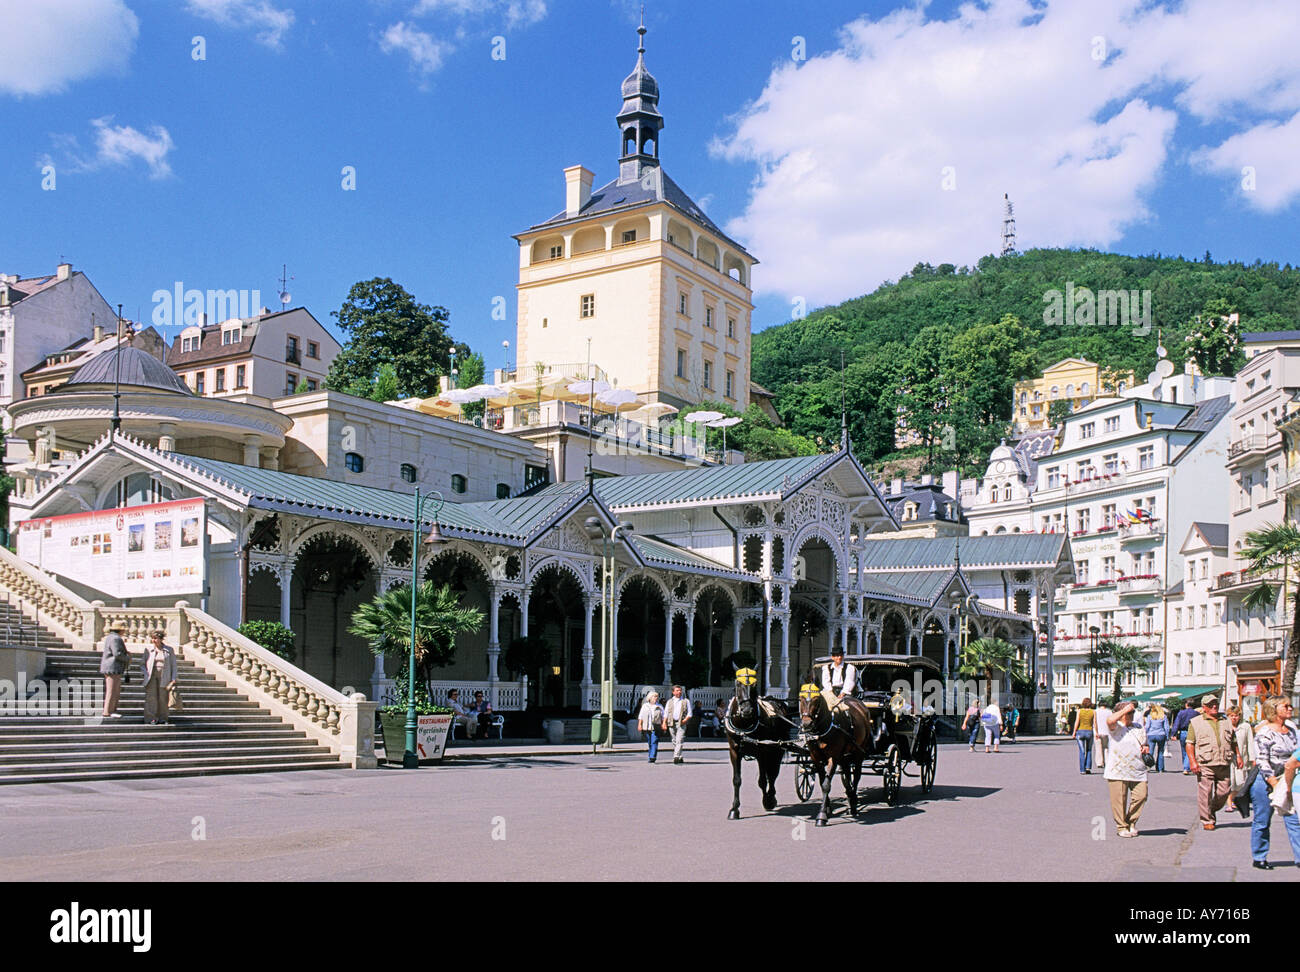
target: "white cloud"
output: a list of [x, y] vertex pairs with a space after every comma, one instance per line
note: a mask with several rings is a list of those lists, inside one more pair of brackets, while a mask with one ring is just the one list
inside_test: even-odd
[[187, 8], [191, 13], [230, 28], [255, 30], [257, 41], [272, 49], [281, 50], [283, 37], [294, 23], [295, 17], [293, 10], [277, 8], [268, 0], [188, 0]]
[[501, 17], [508, 28], [531, 25], [543, 19], [548, 11], [546, 0], [419, 0], [413, 12], [413, 16], [423, 16], [432, 14], [449, 13], [463, 18], [497, 16]]
[[92, 120], [94, 147], [93, 155], [84, 154], [76, 137], [64, 134], [52, 136], [60, 157], [44, 156], [40, 164], [52, 164], [71, 172], [91, 172], [111, 166], [127, 166], [137, 161], [146, 164], [151, 178], [160, 179], [172, 176], [172, 171], [167, 159], [175, 144], [166, 128], [156, 125], [146, 134], [133, 127], [113, 125], [112, 115]]
[[[907, 8], [875, 21], [865, 18], [845, 26], [837, 49], [803, 63], [777, 66], [759, 98], [736, 117], [734, 130], [714, 144], [717, 154], [759, 167], [745, 213], [728, 225], [765, 263], [759, 284], [770, 291], [823, 303], [855, 295], [906, 272], [916, 261], [970, 263], [997, 248], [1003, 192], [1016, 204], [1021, 245], [1109, 245], [1150, 214], [1144, 199], [1174, 158], [1170, 147], [1180, 115], [1242, 127], [1241, 115], [1300, 107], [1300, 63], [1287, 48], [1297, 14], [1286, 0], [1245, 0], [1230, 7], [1204, 0], [1188, 0], [1173, 12], [1136, 0], [1092, 0], [1087, 4], [993, 0], [985, 6], [964, 5], [951, 20], [929, 20], [923, 9]], [[1263, 166], [1280, 162], [1288, 139], [1295, 156], [1296, 132], [1290, 126], [1262, 125], [1249, 145], [1229, 139], [1201, 163], [1224, 172], [1253, 150]], [[1300, 193], [1293, 167], [1255, 198], [1258, 205], [1283, 205]]]
[[1204, 149], [1192, 155], [1193, 163], [1207, 171], [1220, 173], [1236, 181], [1238, 189], [1248, 205], [1264, 212], [1279, 211], [1300, 195], [1300, 112], [1284, 123], [1263, 123], [1245, 132], [1232, 136], [1213, 149]]
[[133, 52], [139, 29], [138, 17], [120, 0], [8, 0], [3, 5], [3, 18], [0, 22], [0, 93], [19, 95], [37, 95], [62, 91], [72, 82], [123, 70]]
[[444, 59], [454, 48], [449, 43], [437, 40], [431, 35], [406, 22], [401, 22], [388, 26], [380, 40], [380, 49], [386, 53], [402, 52], [408, 55], [413, 69], [424, 75], [436, 72], [441, 66]]

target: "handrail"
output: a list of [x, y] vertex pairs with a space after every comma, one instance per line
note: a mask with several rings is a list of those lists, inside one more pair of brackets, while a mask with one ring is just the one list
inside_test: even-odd
[[[0, 586], [7, 587], [19, 600], [33, 604], [40, 619], [61, 629], [57, 634], [70, 636], [74, 641], [86, 638], [86, 621], [94, 612], [94, 606], [41, 571], [27, 563], [5, 548], [0, 547]], [[92, 631], [88, 637], [93, 641], [98, 634]]]

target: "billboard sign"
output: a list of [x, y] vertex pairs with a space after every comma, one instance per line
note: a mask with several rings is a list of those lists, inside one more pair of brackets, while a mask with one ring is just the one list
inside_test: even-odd
[[142, 597], [203, 594], [205, 583], [205, 501], [202, 498], [20, 521], [16, 550], [21, 559], [44, 570], [119, 599]]

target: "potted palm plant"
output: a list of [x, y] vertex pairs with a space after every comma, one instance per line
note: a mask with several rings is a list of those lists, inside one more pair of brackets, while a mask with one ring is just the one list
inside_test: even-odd
[[[406, 743], [406, 719], [408, 714], [412, 624], [412, 602], [410, 586], [400, 585], [377, 595], [354, 612], [349, 632], [366, 640], [374, 654], [400, 653], [403, 660], [402, 668], [395, 680], [395, 703], [379, 709], [386, 760], [400, 762]], [[415, 708], [417, 716], [451, 716], [452, 709], [432, 703], [429, 684], [432, 668], [448, 666], [454, 660], [456, 635], [480, 630], [484, 619], [482, 610], [460, 606], [458, 597], [449, 585], [436, 586], [427, 580], [417, 588], [414, 609]], [[425, 759], [441, 759], [451, 724], [451, 718], [434, 720], [435, 732]]]

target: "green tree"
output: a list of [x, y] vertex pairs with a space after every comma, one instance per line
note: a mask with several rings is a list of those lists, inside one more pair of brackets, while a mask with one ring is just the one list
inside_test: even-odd
[[1017, 381], [1034, 373], [1033, 354], [1027, 347], [1028, 334], [1015, 315], [1006, 314], [997, 323], [975, 325], [955, 335], [949, 343], [944, 359], [945, 384], [953, 390], [951, 416], [955, 430], [956, 462], [963, 470], [982, 466], [990, 450], [1005, 436], [1014, 408], [1014, 387]]
[[[415, 655], [417, 684], [427, 689], [431, 668], [448, 666], [454, 660], [456, 635], [481, 630], [485, 616], [480, 609], [460, 606], [458, 595], [447, 585], [437, 586], [431, 581], [425, 581], [416, 589], [415, 608]], [[398, 653], [405, 659], [404, 671], [410, 660], [412, 626], [412, 601], [410, 585], [399, 585], [375, 596], [372, 600], [361, 605], [353, 613], [349, 632], [363, 639], [375, 655]]]
[[1073, 407], [1072, 402], [1067, 399], [1058, 399], [1050, 402], [1048, 409], [1048, 424], [1054, 427], [1059, 425], [1072, 413]]
[[307, 379], [302, 378], [294, 388], [293, 395], [301, 394], [311, 391]]
[[382, 365], [391, 363], [397, 376], [399, 397], [429, 397], [439, 392], [438, 377], [449, 372], [452, 342], [447, 332], [449, 313], [445, 308], [420, 304], [403, 288], [388, 278], [376, 278], [354, 284], [340, 309], [332, 313], [347, 341], [329, 371], [328, 387], [368, 398]]
[[394, 365], [387, 362], [380, 366], [374, 381], [365, 397], [377, 402], [384, 402], [396, 400], [402, 398], [400, 383]]
[[1019, 656], [1017, 647], [1002, 639], [994, 637], [984, 637], [969, 643], [961, 654], [958, 672], [964, 676], [982, 676], [986, 682], [986, 703], [991, 701], [995, 676], [1006, 675], [1014, 679], [1024, 681], [1029, 677]]
[[1206, 303], [1201, 313], [1197, 315], [1184, 339], [1188, 356], [1195, 362], [1202, 373], [1208, 376], [1233, 375], [1245, 360], [1240, 345], [1239, 325], [1229, 317], [1235, 311], [1225, 298], [1216, 298]]
[[[457, 384], [459, 388], [466, 389], [483, 384], [485, 380], [485, 363], [482, 355], [476, 352], [469, 352], [462, 358], [458, 358], [458, 369]], [[482, 416], [486, 409], [486, 403], [483, 401], [466, 404], [463, 409], [464, 414], [469, 420]]]
[[674, 684], [681, 684], [686, 691], [706, 683], [708, 676], [709, 661], [704, 649], [697, 649], [692, 645], [685, 645], [681, 650], [674, 649], [669, 676], [669, 680]]
[[1142, 646], [1124, 643], [1116, 640], [1107, 639], [1106, 643], [1110, 667], [1115, 678], [1110, 703], [1112, 709], [1118, 704], [1123, 695], [1122, 680], [1125, 675], [1135, 675], [1149, 671], [1153, 668], [1146, 658]]
[[[818, 445], [810, 439], [778, 426], [757, 404], [751, 404], [742, 414], [728, 403], [706, 401], [683, 411], [682, 415], [699, 410], [714, 410], [730, 417], [741, 415], [743, 422], [726, 430], [725, 442], [728, 449], [744, 452], [747, 462], [818, 454]], [[724, 442], [723, 429], [705, 427], [709, 450], [721, 450]], [[677, 432], [683, 431], [684, 424], [680, 419], [670, 427]]]
[[[1295, 572], [1300, 560], [1300, 529], [1290, 523], [1265, 526], [1262, 530], [1248, 532], [1238, 556], [1247, 563], [1247, 570], [1261, 575], [1276, 571], [1283, 571], [1293, 584], [1293, 614], [1290, 638], [1285, 651], [1285, 663], [1282, 675], [1281, 694], [1290, 699], [1294, 693], [1297, 670], [1297, 657], [1300, 652], [1300, 585], [1295, 582]], [[1269, 577], [1262, 576], [1258, 585], [1243, 598], [1243, 607], [1250, 610], [1270, 611], [1277, 605], [1278, 591]]]
[[953, 333], [945, 326], [929, 326], [919, 332], [906, 353], [901, 370], [898, 413], [907, 428], [919, 437], [926, 450], [926, 466], [934, 465], [936, 451], [942, 444], [951, 420], [952, 397], [946, 380], [944, 360]]

